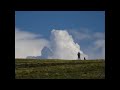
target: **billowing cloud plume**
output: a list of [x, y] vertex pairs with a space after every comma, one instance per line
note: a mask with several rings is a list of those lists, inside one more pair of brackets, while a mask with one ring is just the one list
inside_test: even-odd
[[71, 35], [69, 35], [69, 33], [65, 30], [52, 30], [51, 33], [51, 48], [54, 53], [53, 54], [52, 58], [67, 59], [72, 59], [70, 60], [75, 59], [77, 59], [77, 53], [80, 52], [81, 54], [81, 58], [82, 60], [85, 56], [87, 59], [87, 55], [86, 55], [81, 51], [80, 46], [76, 43], [74, 41]]
[[[55, 30], [55, 29], [51, 31], [51, 34], [50, 41], [46, 40], [47, 39], [37, 38], [40, 36], [32, 33], [26, 32], [19, 30], [16, 28], [15, 29], [15, 58], [26, 58], [28, 56], [38, 56], [38, 58], [39, 58], [44, 56], [44, 58], [51, 58], [64, 59], [73, 60], [71, 59], [76, 60], [77, 58], [77, 53], [80, 52], [81, 54], [81, 59], [85, 58], [84, 57], [88, 58], [88, 56], [84, 54], [81, 50], [79, 45], [76, 43], [74, 41], [71, 35], [69, 35], [69, 33], [65, 30]], [[47, 48], [43, 50], [44, 47], [48, 47]], [[41, 53], [43, 54], [45, 55], [41, 55]]]

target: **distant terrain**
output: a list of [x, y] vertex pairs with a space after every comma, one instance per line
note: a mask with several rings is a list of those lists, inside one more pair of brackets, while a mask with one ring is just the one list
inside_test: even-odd
[[18, 79], [105, 79], [105, 60], [63, 60], [47, 59], [43, 60], [35, 59], [15, 59], [15, 78]]

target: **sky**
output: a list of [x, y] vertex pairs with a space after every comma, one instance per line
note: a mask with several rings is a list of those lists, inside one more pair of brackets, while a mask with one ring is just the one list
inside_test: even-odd
[[[92, 59], [105, 58], [105, 11], [16, 11], [15, 14], [15, 32], [17, 33], [14, 38], [22, 37], [24, 36], [28, 38], [34, 38], [36, 43], [35, 47], [37, 47], [37, 45], [41, 45], [43, 47], [38, 49], [42, 50], [42, 49], [45, 45], [49, 43], [51, 34], [51, 32], [53, 29], [58, 30], [66, 30], [72, 37], [74, 41], [74, 42], [79, 44], [81, 49], [84, 53], [88, 55], [88, 57]], [[17, 53], [17, 49], [20, 48], [25, 48], [23, 44], [20, 43], [27, 43], [26, 46], [30, 40], [26, 41], [23, 42], [19, 41], [20, 44], [19, 45], [17, 40], [15, 40], [16, 47], [15, 48], [16, 52], [15, 55]], [[38, 38], [41, 42], [41, 40], [45, 43], [38, 43], [37, 42]], [[36, 36], [37, 38], [35, 39]], [[22, 54], [22, 51], [21, 52]]]

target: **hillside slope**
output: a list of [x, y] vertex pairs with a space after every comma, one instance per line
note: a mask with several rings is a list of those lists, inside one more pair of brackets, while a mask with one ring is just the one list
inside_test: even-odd
[[47, 60], [27, 59], [16, 59], [15, 62], [15, 78], [18, 79], [104, 79], [105, 77], [105, 60], [84, 60], [86, 61], [78, 60], [51, 60], [53, 59], [49, 60], [47, 58]]

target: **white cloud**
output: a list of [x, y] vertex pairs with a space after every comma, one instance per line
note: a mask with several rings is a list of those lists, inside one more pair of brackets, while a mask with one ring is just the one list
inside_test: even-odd
[[[89, 59], [94, 59], [105, 58], [105, 38], [104, 33], [100, 32], [93, 32], [91, 33], [90, 31], [82, 32], [74, 30], [75, 31], [69, 31], [67, 32], [67, 30], [52, 30], [51, 33], [50, 41], [47, 40], [41, 37], [43, 35], [40, 35], [24, 31], [22, 31], [17, 28], [15, 28], [15, 58], [26, 58], [28, 56], [41, 56], [41, 52], [44, 47], [48, 47], [52, 52], [52, 55], [48, 56], [50, 58], [67, 59], [77, 59], [77, 54], [80, 50], [81, 53], [83, 53], [83, 50], [85, 54], [82, 55], [82, 59], [85, 55], [86, 58], [89, 57]], [[81, 41], [90, 41], [91, 43], [85, 46], [87, 46], [88, 47], [80, 48], [79, 41], [81, 44]], [[77, 41], [77, 43], [74, 42], [74, 39], [78, 40]], [[70, 32], [70, 34], [68, 33], [69, 32]]]
[[98, 40], [94, 42], [95, 48], [96, 49], [98, 49], [104, 47], [105, 41], [106, 40]]
[[79, 43], [75, 43], [72, 37], [67, 31], [68, 30], [52, 30], [51, 33], [51, 48], [53, 51], [54, 52], [52, 58], [67, 59], [72, 59], [70, 60], [75, 59], [77, 59], [77, 53], [80, 52], [81, 54], [81, 58], [82, 60], [84, 55], [87, 59], [87, 55], [84, 54], [81, 50], [79, 45], [77, 44]]
[[41, 51], [44, 46], [48, 46], [49, 44], [47, 43], [49, 43], [46, 39], [38, 38], [36, 38], [40, 36], [41, 35], [37, 35], [29, 32], [22, 31], [16, 28], [15, 29], [15, 58], [26, 58], [26, 56], [34, 56], [41, 55]]
[[74, 39], [79, 40], [84, 40], [91, 39], [91, 37], [88, 33], [76, 31], [77, 30], [69, 30], [68, 32], [73, 35]]
[[104, 58], [105, 60], [105, 40], [103, 39], [99, 40], [98, 40], [94, 42], [95, 47], [95, 51], [98, 50], [100, 50], [101, 53], [100, 54], [101, 57], [99, 58]]
[[69, 31], [73, 36], [76, 41], [81, 43], [82, 41], [87, 42], [89, 41], [90, 43], [86, 45], [84, 46], [86, 47], [82, 46], [85, 48], [82, 48], [89, 57], [89, 59], [97, 59], [101, 58], [105, 59], [105, 33], [103, 32], [93, 32], [89, 30], [88, 32], [88, 29], [82, 29], [79, 31], [73, 30], [69, 30]]
[[[50, 39], [51, 38], [49, 42], [48, 41], [48, 40], [40, 38], [36, 38], [40, 36], [32, 33], [19, 30], [16, 27], [15, 30], [15, 58], [26, 58], [28, 56], [41, 56], [41, 50], [45, 47], [48, 47], [49, 49], [46, 48], [44, 51], [46, 52], [42, 52], [43, 53], [46, 55], [42, 55], [43, 56], [47, 58], [51, 58], [64, 59], [73, 60], [71, 59], [76, 60], [77, 58], [77, 53], [80, 52], [81, 54], [81, 58], [82, 60], [85, 56], [87, 60], [87, 55], [86, 55], [81, 51], [80, 46], [76, 43], [74, 41], [71, 35], [69, 35], [69, 33], [65, 30], [55, 30], [55, 29], [51, 31], [51, 35]], [[52, 51], [52, 54], [51, 55], [47, 55], [47, 53], [51, 53]]]
[[104, 39], [105, 37], [105, 33], [101, 32], [95, 32], [93, 35], [94, 38], [97, 39]]
[[[17, 28], [15, 28], [15, 40], [30, 39], [32, 39], [42, 36], [37, 34], [36, 34], [24, 31], [22, 31]], [[22, 36], [21, 37], [21, 35], [22, 35]]]
[[89, 59], [105, 59], [105, 41], [103, 40], [97, 40], [99, 41], [95, 41], [91, 44], [87, 46], [89, 47], [83, 48], [85, 51], [85, 52], [89, 57]]

